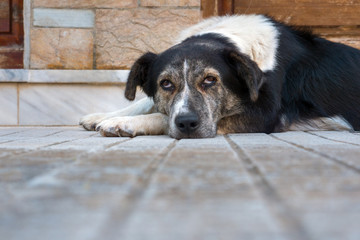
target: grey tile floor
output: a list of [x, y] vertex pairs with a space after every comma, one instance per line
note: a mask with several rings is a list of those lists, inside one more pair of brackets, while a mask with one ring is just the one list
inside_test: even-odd
[[0, 239], [49, 239], [53, 240], [118, 239], [174, 240], [181, 239], [245, 239], [317, 239], [332, 240], [360, 239], [360, 133], [338, 132], [291, 132], [272, 134], [238, 134], [221, 136], [211, 139], [187, 139], [178, 141], [165, 136], [153, 136], [130, 138], [104, 138], [93, 132], [88, 132], [76, 127], [1, 127], [0, 132]]

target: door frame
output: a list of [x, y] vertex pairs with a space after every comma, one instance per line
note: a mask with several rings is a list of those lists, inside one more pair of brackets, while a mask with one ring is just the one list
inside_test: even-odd
[[234, 13], [234, 0], [201, 0], [201, 4], [202, 16], [203, 18], [207, 18], [213, 16], [221, 16], [229, 14], [229, 15]]

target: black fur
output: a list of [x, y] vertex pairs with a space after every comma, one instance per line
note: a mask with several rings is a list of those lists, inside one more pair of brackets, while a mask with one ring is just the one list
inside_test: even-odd
[[284, 129], [284, 122], [279, 119], [285, 119], [286, 124], [304, 121], [319, 117], [332, 117], [338, 115], [342, 116], [356, 130], [360, 130], [360, 51], [345, 45], [328, 41], [317, 36], [308, 31], [300, 30], [269, 19], [276, 27], [280, 33], [276, 68], [272, 71], [262, 72], [250, 58], [239, 52], [229, 39], [217, 34], [207, 34], [190, 38], [159, 55], [147, 53], [136, 62], [131, 70], [126, 89], [126, 97], [131, 100], [135, 97], [136, 86], [142, 86], [149, 97], [154, 97], [158, 87], [155, 81], [164, 66], [170, 62], [175, 62], [183, 58], [200, 59], [219, 70], [226, 86], [238, 96], [245, 107], [245, 112], [238, 116], [240, 120], [246, 123], [246, 129], [234, 129], [235, 132], [264, 132], [268, 133]]
[[146, 83], [148, 79], [148, 72], [154, 60], [156, 59], [157, 55], [149, 52], [145, 54], [141, 57], [133, 64], [132, 69], [129, 75], [128, 80], [126, 85], [125, 96], [128, 100], [134, 100], [137, 86], [139, 86], [143, 88], [145, 92], [149, 95], [150, 93], [146, 92], [144, 88], [145, 81]]
[[332, 117], [338, 115], [342, 116], [346, 121], [350, 123], [355, 130], [360, 130], [360, 51], [354, 48], [338, 43], [331, 42], [306, 32], [300, 31], [277, 22], [277, 26], [281, 33], [278, 57], [278, 66], [273, 73], [273, 79], [282, 82], [281, 101], [281, 110], [280, 114], [284, 114], [289, 122], [302, 121], [318, 117]]

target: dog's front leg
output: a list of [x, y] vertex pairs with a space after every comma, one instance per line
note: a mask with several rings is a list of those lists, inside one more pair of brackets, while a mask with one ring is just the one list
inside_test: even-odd
[[106, 113], [96, 113], [87, 115], [81, 118], [79, 124], [83, 126], [86, 130], [95, 130], [100, 122], [109, 119], [116, 117], [129, 116], [133, 116], [143, 114], [153, 113], [154, 111], [154, 103], [152, 99], [148, 98], [144, 98], [125, 108], [118, 111]]
[[133, 137], [141, 135], [161, 135], [168, 134], [168, 116], [161, 113], [152, 113], [152, 114], [132, 116], [120, 117], [116, 117], [102, 121], [98, 126], [96, 130], [100, 131], [101, 135], [109, 137], [119, 136], [124, 137]]

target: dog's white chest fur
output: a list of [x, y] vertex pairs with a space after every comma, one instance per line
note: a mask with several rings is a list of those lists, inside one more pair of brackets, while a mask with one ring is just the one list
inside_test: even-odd
[[238, 47], [239, 51], [249, 56], [253, 61], [257, 63], [260, 69], [264, 72], [273, 70], [276, 65], [276, 52], [277, 54], [279, 32], [271, 21], [267, 18], [261, 15], [237, 15], [233, 16], [219, 17], [210, 18], [184, 30], [180, 35], [177, 41], [179, 43], [192, 36], [197, 36], [209, 33], [216, 33], [226, 37], [229, 39]]

